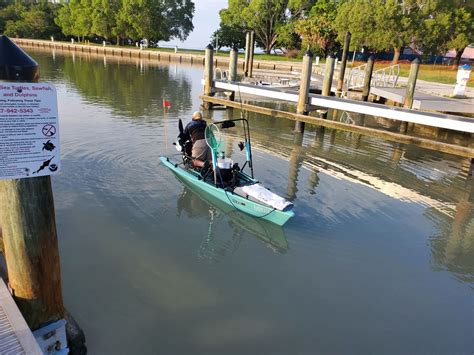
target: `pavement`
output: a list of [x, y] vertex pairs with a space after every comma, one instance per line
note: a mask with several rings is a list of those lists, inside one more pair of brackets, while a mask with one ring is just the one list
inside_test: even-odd
[[[432, 82], [421, 80], [417, 80], [416, 87], [416, 91], [418, 91], [437, 96], [446, 97], [450, 97], [453, 92], [454, 84], [447, 84]], [[474, 105], [474, 87], [466, 87], [466, 98], [455, 99], [460, 100], [465, 103], [468, 103]], [[398, 83], [405, 87], [409, 78], [401, 77], [398, 79]]]

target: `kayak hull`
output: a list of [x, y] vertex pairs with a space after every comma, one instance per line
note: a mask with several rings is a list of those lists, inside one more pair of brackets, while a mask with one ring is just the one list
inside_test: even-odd
[[231, 206], [237, 210], [255, 217], [263, 219], [276, 224], [282, 226], [291, 218], [295, 215], [293, 211], [281, 211], [260, 203], [246, 199], [229, 191], [223, 189], [210, 184], [202, 180], [199, 176], [192, 173], [181, 167], [176, 163], [171, 162], [167, 157], [160, 157], [161, 162], [175, 174], [175, 176], [187, 183], [191, 184], [204, 193], [210, 194], [210, 195]]

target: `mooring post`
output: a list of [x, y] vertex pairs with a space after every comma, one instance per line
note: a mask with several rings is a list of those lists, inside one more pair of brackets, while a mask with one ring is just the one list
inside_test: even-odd
[[[0, 216], [9, 283], [14, 298], [27, 323], [31, 329], [35, 330], [48, 323], [60, 320], [64, 317], [64, 310], [61, 286], [60, 265], [51, 181], [49, 176], [18, 179], [0, 180]], [[22, 50], [5, 36], [0, 36], [0, 79], [8, 81], [35, 82], [39, 80], [39, 71], [38, 64]]]
[[[209, 96], [214, 96], [214, 91], [213, 68], [213, 48], [210, 43], [205, 49], [205, 63], [204, 78], [205, 82], [204, 87], [204, 95]], [[203, 105], [206, 110], [212, 108], [212, 104], [209, 102], [204, 102]]]
[[247, 77], [248, 77], [249, 70], [250, 44], [250, 31], [246, 31], [246, 41], [244, 57], [244, 76]]
[[418, 73], [420, 64], [420, 60], [419, 58], [415, 58], [411, 63], [410, 71], [405, 94], [404, 105], [405, 108], [412, 108], [415, 90]]
[[[321, 94], [324, 96], [330, 96], [331, 94], [332, 80], [333, 82], [334, 67], [335, 59], [334, 55], [330, 54], [326, 59], [325, 70], [325, 74], [323, 80], [322, 90]], [[329, 112], [325, 111], [324, 112], [320, 112], [320, 117], [326, 119], [328, 113]]]
[[[303, 58], [301, 79], [300, 84], [298, 101], [296, 113], [306, 115], [309, 113], [308, 100], [310, 85], [312, 69], [312, 63], [313, 55], [311, 51], [307, 51]], [[295, 121], [294, 133], [303, 133], [304, 129], [305, 123], [300, 121]]]
[[235, 47], [233, 47], [230, 51], [229, 71], [229, 80], [232, 81], [237, 81], [237, 71], [238, 53], [238, 49]]
[[367, 103], [370, 92], [371, 83], [373, 68], [374, 68], [375, 58], [372, 54], [368, 59], [364, 78], [362, 94], [362, 101], [366, 101]]
[[251, 31], [250, 33], [250, 37], [249, 56], [248, 77], [252, 78], [253, 72], [254, 52], [255, 46], [255, 31]]
[[[233, 82], [237, 81], [237, 72], [238, 54], [238, 50], [235, 46], [230, 50], [229, 71], [229, 79], [232, 83]], [[232, 92], [232, 93], [229, 98], [233, 102], [235, 98], [235, 92]]]
[[330, 96], [331, 94], [332, 80], [333, 82], [334, 67], [335, 59], [334, 55], [330, 54], [326, 59], [325, 69], [325, 73], [323, 81], [322, 91], [322, 95], [325, 96]]
[[338, 80], [336, 94], [337, 97], [341, 97], [342, 95], [343, 86], [346, 67], [350, 44], [351, 37], [351, 33], [350, 32], [346, 32], [345, 36], [344, 47], [341, 61], [341, 65]]

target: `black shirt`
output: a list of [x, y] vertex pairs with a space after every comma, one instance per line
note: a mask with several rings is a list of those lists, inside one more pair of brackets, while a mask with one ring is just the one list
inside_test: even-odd
[[205, 139], [205, 135], [206, 121], [202, 120], [193, 120], [186, 125], [184, 132], [185, 136], [189, 139], [191, 139], [192, 143], [194, 143], [198, 140]]

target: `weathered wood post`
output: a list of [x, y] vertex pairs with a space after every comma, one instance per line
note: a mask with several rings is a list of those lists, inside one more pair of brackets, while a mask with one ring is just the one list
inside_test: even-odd
[[250, 46], [250, 31], [246, 31], [246, 41], [244, 59], [244, 76], [247, 77], [248, 77], [249, 68]]
[[344, 79], [347, 61], [349, 50], [351, 37], [351, 33], [350, 32], [346, 32], [345, 36], [344, 47], [341, 62], [341, 66], [338, 79], [336, 94], [337, 97], [341, 97], [343, 88]]
[[405, 108], [412, 108], [415, 90], [418, 73], [420, 64], [420, 62], [419, 58], [415, 58], [411, 63], [410, 71], [405, 94], [404, 105]]
[[253, 72], [254, 52], [255, 48], [255, 31], [251, 31], [250, 33], [250, 37], [249, 56], [248, 77], [252, 78]]
[[322, 91], [322, 95], [325, 96], [330, 96], [331, 94], [332, 80], [333, 82], [334, 67], [335, 59], [334, 55], [330, 54], [326, 59], [325, 69], [325, 73], [323, 81]]
[[[309, 92], [312, 69], [312, 63], [313, 55], [311, 51], [307, 51], [303, 57], [302, 70], [297, 108], [297, 113], [306, 115], [309, 113], [308, 100], [308, 96]], [[294, 133], [303, 133], [304, 129], [305, 123], [300, 121], [295, 121]]]
[[[229, 80], [232, 82], [237, 81], [237, 71], [238, 55], [238, 51], [236, 47], [234, 47], [230, 50], [229, 71]], [[235, 92], [232, 92], [232, 93], [229, 98], [233, 102], [235, 98]]]
[[238, 49], [235, 47], [233, 47], [230, 51], [229, 71], [229, 80], [232, 81], [237, 81], [237, 73], [238, 53]]
[[363, 85], [362, 96], [362, 101], [366, 101], [367, 103], [370, 92], [371, 83], [373, 68], [374, 68], [375, 58], [372, 54], [368, 60], [365, 73]]
[[[209, 96], [214, 96], [214, 91], [213, 68], [213, 48], [210, 43], [205, 49], [205, 61], [204, 78], [205, 82], [204, 87], [204, 95]], [[212, 103], [208, 102], [204, 102], [203, 105], [205, 109], [212, 109]]]
[[[15, 301], [32, 331], [39, 328], [45, 324], [59, 320], [64, 317], [64, 310], [61, 287], [60, 264], [55, 219], [54, 205], [50, 177], [45, 176], [20, 179], [0, 180], [0, 215], [9, 282]], [[38, 64], [5, 36], [0, 36], [0, 47], [0, 79], [8, 81], [19, 81], [28, 82], [39, 81], [39, 71]]]

